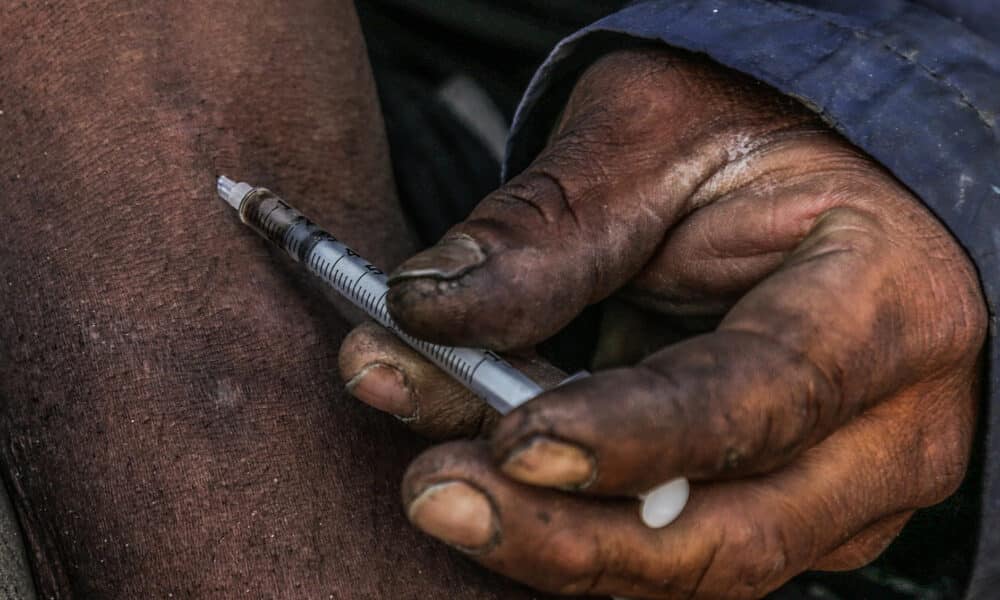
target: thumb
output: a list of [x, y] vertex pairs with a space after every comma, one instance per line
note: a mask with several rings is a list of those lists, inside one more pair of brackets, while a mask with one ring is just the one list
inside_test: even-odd
[[403, 328], [417, 337], [445, 344], [478, 345], [499, 350], [528, 347], [553, 335], [571, 321], [583, 308], [607, 296], [637, 272], [657, 248], [664, 231], [664, 221], [642, 212], [633, 202], [608, 203], [609, 184], [591, 182], [586, 174], [596, 172], [585, 157], [570, 163], [558, 161], [551, 152], [518, 177], [484, 199], [467, 220], [456, 226], [436, 245], [405, 262], [389, 277], [388, 308]]
[[745, 146], [761, 134], [801, 120], [799, 112], [785, 110], [773, 92], [763, 90], [703, 59], [657, 49], [640, 49], [609, 54], [590, 67], [575, 84], [560, 123], [542, 154], [520, 175], [483, 200], [466, 221], [455, 226], [439, 244], [403, 263], [389, 279], [388, 307], [403, 328], [418, 337], [446, 344], [480, 345], [499, 350], [530, 346], [553, 335], [587, 306], [606, 297], [636, 274], [653, 256], [672, 224], [715, 193], [709, 180]]
[[[608, 93], [622, 88], [613, 81], [625, 72], [624, 66], [606, 58], [589, 69], [574, 88], [560, 124], [545, 149], [524, 172], [484, 199], [466, 220], [452, 228], [437, 245], [404, 262], [389, 278], [388, 307], [399, 324], [414, 336], [445, 344], [479, 345], [499, 350], [528, 347], [551, 336], [575, 317], [586, 306], [606, 296], [640, 267], [654, 250], [664, 229], [658, 218], [638, 218], [639, 203], [628, 201], [635, 193], [618, 177], [629, 140], [621, 131], [617, 110], [608, 105]], [[616, 149], [609, 133], [622, 135]]]

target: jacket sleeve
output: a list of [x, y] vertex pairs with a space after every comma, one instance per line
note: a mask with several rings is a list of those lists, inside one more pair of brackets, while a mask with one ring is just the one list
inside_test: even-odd
[[984, 475], [980, 523], [981, 534], [968, 598], [994, 598], [1000, 579], [1000, 411], [1000, 353], [996, 315], [1000, 294], [1000, 145], [997, 116], [1000, 111], [1000, 48], [980, 22], [981, 34], [962, 24], [962, 15], [973, 15], [984, 3], [973, 0], [802, 0], [796, 3], [764, 0], [660, 0], [636, 3], [589, 26], [559, 43], [533, 78], [515, 117], [507, 150], [504, 179], [524, 169], [537, 153], [579, 74], [602, 53], [631, 44], [659, 42], [708, 55], [717, 62], [757, 78], [799, 99], [821, 115], [830, 125], [885, 166], [932, 210], [964, 247], [978, 269], [990, 313], [986, 406], [981, 418], [986, 430]]

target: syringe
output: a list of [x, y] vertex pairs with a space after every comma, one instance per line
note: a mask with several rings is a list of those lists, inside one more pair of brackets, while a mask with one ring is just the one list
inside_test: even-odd
[[505, 414], [543, 391], [539, 385], [494, 353], [486, 350], [438, 345], [410, 336], [395, 323], [388, 311], [385, 300], [388, 290], [386, 275], [336, 238], [310, 221], [302, 214], [265, 188], [254, 188], [245, 183], [238, 183], [221, 176], [217, 181], [218, 194], [238, 211], [241, 220], [262, 236], [282, 248], [291, 257], [382, 325], [393, 332], [447, 373], [465, 385], [499, 412]]
[[[386, 303], [388, 288], [386, 275], [332, 235], [323, 230], [269, 190], [220, 176], [217, 181], [217, 194], [237, 211], [241, 220], [259, 234], [284, 250], [292, 259], [303, 264], [309, 271], [430, 360], [445, 372], [477, 394], [501, 414], [506, 414], [544, 391], [539, 385], [494, 353], [488, 350], [437, 345], [410, 336], [395, 323], [388, 311]], [[686, 503], [689, 489], [686, 479], [678, 478], [660, 486], [643, 496], [642, 520], [651, 527], [662, 527], [676, 518]]]

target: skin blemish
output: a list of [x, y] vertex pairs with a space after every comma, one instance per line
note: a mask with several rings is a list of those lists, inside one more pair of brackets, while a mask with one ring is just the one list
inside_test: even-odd
[[741, 450], [731, 447], [726, 450], [724, 460], [724, 470], [730, 471], [738, 468], [743, 463], [744, 454]]
[[230, 407], [235, 406], [241, 403], [245, 400], [245, 396], [242, 390], [238, 385], [228, 378], [218, 380], [216, 388], [215, 401], [217, 406], [224, 407]]

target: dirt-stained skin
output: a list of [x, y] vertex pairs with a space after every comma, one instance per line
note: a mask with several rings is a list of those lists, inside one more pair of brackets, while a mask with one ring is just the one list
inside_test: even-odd
[[529, 597], [522, 587], [471, 564], [409, 527], [394, 498], [404, 468], [423, 443], [396, 422], [348, 399], [336, 365], [338, 345], [353, 323], [315, 293], [214, 195], [215, 176], [222, 173], [274, 189], [376, 263], [392, 268], [415, 249], [395, 201], [382, 125], [352, 3], [339, 0], [160, 2], [97, 0], [7, 3], [0, 18], [0, 304], [0, 460], [28, 541], [40, 597], [165, 598]]
[[[701, 58], [661, 48], [611, 53], [589, 68], [578, 82], [547, 147], [528, 169], [485, 200], [438, 245], [405, 262], [392, 276], [389, 307], [406, 330], [438, 342], [506, 349], [529, 348], [559, 331], [586, 306], [608, 298], [665, 316], [719, 319], [714, 330], [659, 349], [634, 366], [607, 370], [547, 393], [500, 420], [486, 439], [445, 443], [427, 451], [410, 466], [401, 491], [410, 519], [421, 529], [468, 552], [485, 566], [544, 590], [658, 598], [757, 598], [805, 569], [852, 569], [880, 554], [914, 512], [950, 496], [966, 472], [975, 419], [987, 311], [971, 263], [948, 232], [905, 187], [794, 101]], [[402, 369], [407, 387], [391, 394], [424, 398], [443, 385], [439, 374], [416, 365], [399, 343], [367, 326], [353, 332], [341, 349], [341, 370], [350, 379], [374, 361]], [[678, 475], [694, 480], [690, 503], [678, 521], [660, 531], [645, 529], [630, 498]], [[422, 410], [409, 424], [442, 437], [467, 434], [483, 408], [458, 395]], [[394, 382], [385, 379], [366, 390], [389, 390]]]

